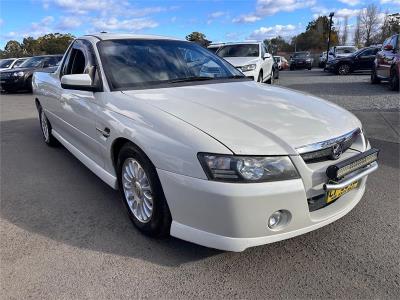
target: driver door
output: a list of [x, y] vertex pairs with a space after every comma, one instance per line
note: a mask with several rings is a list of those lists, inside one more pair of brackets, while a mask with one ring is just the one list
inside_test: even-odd
[[[64, 122], [63, 130], [62, 134], [64, 138], [82, 153], [101, 166], [103, 166], [103, 161], [100, 152], [100, 146], [97, 140], [96, 125], [96, 117], [98, 109], [98, 102], [95, 92], [75, 89], [67, 89], [61, 88], [60, 102], [61, 106], [61, 117]], [[65, 75], [76, 74], [90, 74], [94, 82], [99, 77], [96, 68], [97, 65], [95, 55], [92, 46], [88, 41], [80, 40], [76, 40], [70, 49], [61, 70], [60, 78]]]

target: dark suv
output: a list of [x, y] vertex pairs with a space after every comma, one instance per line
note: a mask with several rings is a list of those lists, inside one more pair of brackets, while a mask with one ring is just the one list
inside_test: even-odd
[[377, 54], [372, 69], [371, 79], [371, 83], [375, 84], [380, 82], [381, 80], [385, 80], [389, 81], [391, 90], [399, 91], [400, 65], [400, 35], [396, 34], [386, 39], [382, 46], [382, 48]]
[[44, 55], [42, 56], [38, 56], [32, 57], [23, 62], [19, 67], [11, 70], [5, 70], [0, 72], [0, 89], [7, 92], [23, 90], [32, 90], [32, 76], [34, 71], [39, 71], [50, 72], [55, 70], [55, 66], [59, 63], [62, 58], [62, 55]]
[[346, 75], [356, 71], [370, 71], [374, 61], [376, 53], [380, 50], [376, 47], [367, 47], [359, 50], [355, 52], [348, 56], [335, 58], [328, 61], [325, 68], [327, 70], [335, 73], [339, 75]]
[[290, 70], [293, 70], [302, 68], [306, 68], [309, 70], [313, 69], [312, 68], [313, 60], [311, 56], [310, 57], [310, 52], [303, 51], [305, 52], [295, 52], [290, 58]]

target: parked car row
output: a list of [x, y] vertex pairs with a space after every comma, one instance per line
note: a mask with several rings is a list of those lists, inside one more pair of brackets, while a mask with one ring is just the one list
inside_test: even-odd
[[399, 33], [386, 39], [382, 46], [372, 46], [363, 48], [345, 56], [333, 56], [336, 57], [326, 62], [325, 70], [332, 72], [339, 75], [345, 75], [359, 71], [371, 71], [371, 83], [376, 84], [382, 81], [388, 81], [391, 89], [397, 91], [399, 90], [400, 64], [400, 42]]
[[7, 59], [0, 61], [0, 65], [5, 60], [4, 65], [9, 67], [0, 70], [0, 90], [7, 92], [13, 92], [23, 90], [32, 90], [32, 76], [35, 71], [54, 72], [55, 68], [62, 58], [62, 55], [43, 55], [29, 58], [24, 58], [14, 59], [10, 64], [9, 59]]

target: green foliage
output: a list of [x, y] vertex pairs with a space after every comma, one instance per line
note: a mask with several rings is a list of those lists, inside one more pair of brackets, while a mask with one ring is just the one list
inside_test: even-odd
[[0, 58], [17, 57], [31, 56], [49, 54], [63, 54], [66, 50], [69, 45], [74, 38], [71, 34], [65, 34], [55, 33], [53, 34], [47, 34], [36, 39], [32, 37], [27, 37], [23, 39], [22, 43], [17, 42], [19, 41], [12, 40], [6, 43], [4, 50], [0, 50]]
[[[307, 26], [306, 31], [296, 36], [292, 40], [292, 46], [298, 51], [304, 51], [309, 50], [322, 51], [326, 50], [329, 32], [329, 18], [325, 16], [320, 16], [315, 20], [311, 21]], [[338, 45], [339, 41], [339, 36], [337, 31], [332, 24], [331, 39], [330, 38], [332, 46]]]
[[279, 52], [293, 52], [294, 50], [293, 46], [280, 36], [276, 37], [269, 40], [265, 40], [264, 43], [269, 46], [268, 50], [272, 52], [272, 54], [276, 54]]
[[186, 40], [194, 42], [199, 44], [204, 47], [206, 47], [212, 42], [206, 39], [206, 35], [200, 32], [192, 32], [192, 33], [186, 36]]

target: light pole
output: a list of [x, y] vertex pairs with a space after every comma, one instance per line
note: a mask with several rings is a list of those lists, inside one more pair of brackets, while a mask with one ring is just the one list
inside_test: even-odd
[[330, 18], [329, 23], [329, 27], [328, 44], [327, 49], [326, 64], [328, 61], [329, 55], [330, 43], [331, 33], [332, 23], [332, 19], [334, 15], [334, 12], [331, 12], [329, 16]]

